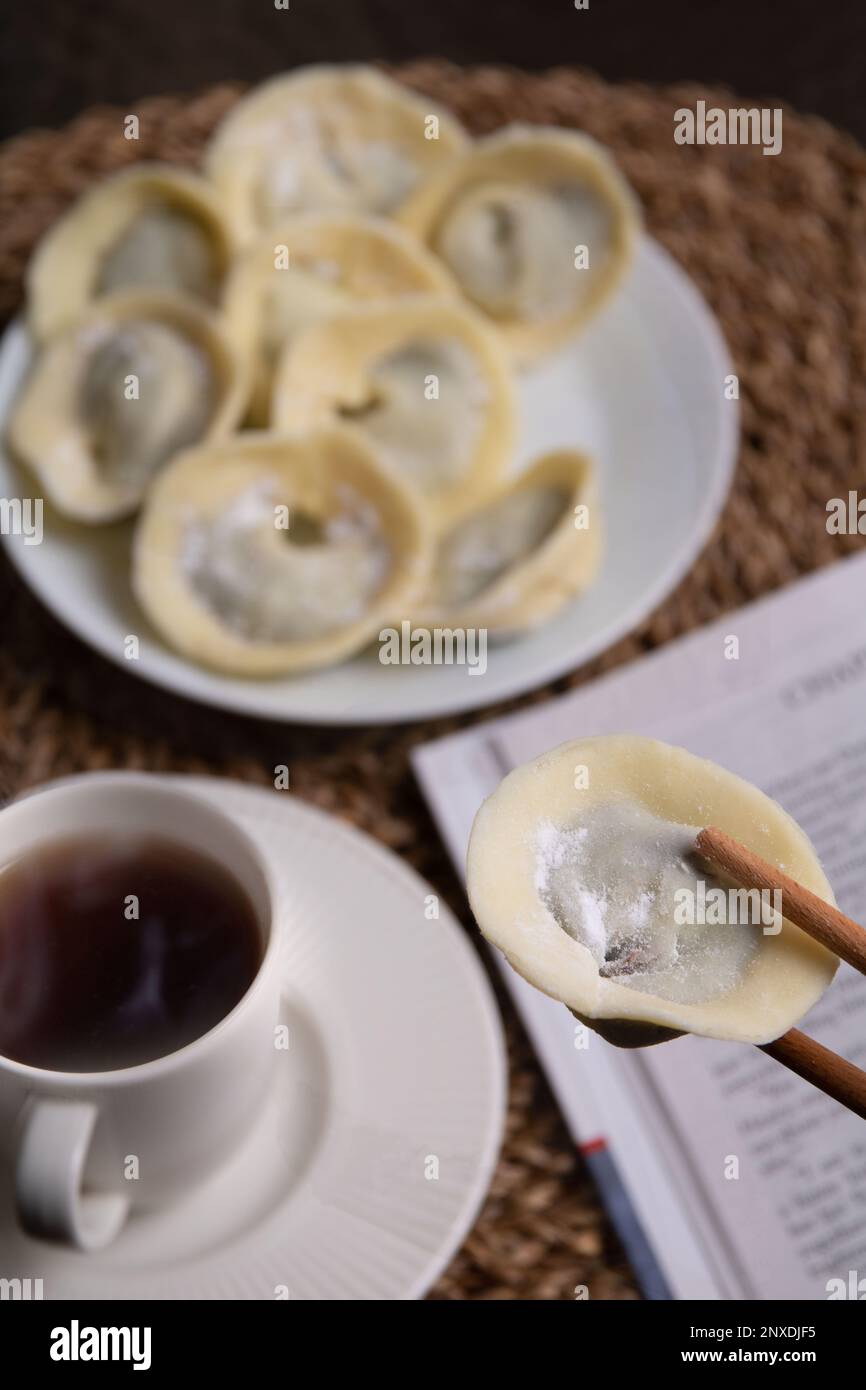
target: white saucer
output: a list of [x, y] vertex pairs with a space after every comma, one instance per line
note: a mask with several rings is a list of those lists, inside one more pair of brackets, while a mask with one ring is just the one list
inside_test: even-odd
[[[146, 623], [130, 592], [128, 555], [131, 525], [84, 529], [64, 521], [46, 507], [44, 543], [27, 547], [20, 537], [4, 537], [8, 553], [30, 587], [60, 620], [106, 657], [154, 683], [202, 702], [265, 718], [323, 724], [396, 722], [438, 716], [489, 704], [541, 685], [581, 665], [632, 629], [657, 606], [687, 572], [706, 541], [726, 497], [736, 455], [738, 431], [737, 402], [725, 400], [725, 378], [732, 370], [717, 323], [688, 278], [658, 245], [645, 238], [632, 275], [617, 298], [585, 335], [523, 378], [521, 386], [522, 432], [518, 455], [521, 465], [554, 446], [579, 446], [593, 452], [600, 466], [606, 553], [598, 583], [551, 622], [522, 640], [490, 648], [485, 675], [471, 675], [465, 666], [382, 666], [374, 649], [341, 667], [268, 682], [229, 678], [198, 668], [170, 651]], [[0, 429], [31, 358], [26, 332], [17, 325], [9, 330], [0, 350]], [[0, 497], [31, 497], [33, 480], [0, 452]], [[126, 661], [124, 640], [129, 633], [139, 636], [140, 659]]]
[[[289, 792], [269, 792], [226, 781], [199, 777], [176, 779], [238, 819], [270, 856], [287, 903], [283, 1017], [289, 1028], [289, 1050], [278, 1055], [283, 1075], [257, 1123], [227, 1166], [184, 1201], [153, 1215], [136, 1216], [109, 1251], [83, 1255], [29, 1239], [17, 1230], [11, 1213], [8, 1172], [0, 1190], [0, 1278], [41, 1278], [47, 1299], [273, 1299], [278, 1296], [307, 1300], [415, 1298], [425, 1293], [460, 1245], [483, 1200], [498, 1153], [504, 1112], [506, 1072], [499, 1014], [489, 985], [465, 933], [442, 903], [437, 921], [424, 918], [430, 885], [368, 837], [294, 800]], [[438, 1159], [438, 1180], [427, 1176]]]

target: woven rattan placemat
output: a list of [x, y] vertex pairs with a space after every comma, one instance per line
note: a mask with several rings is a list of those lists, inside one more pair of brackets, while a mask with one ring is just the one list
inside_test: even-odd
[[[702, 100], [724, 107], [742, 104], [729, 92], [698, 87], [612, 86], [587, 73], [564, 69], [538, 75], [492, 68], [465, 70], [432, 60], [396, 70], [407, 83], [450, 105], [473, 132], [483, 133], [514, 119], [580, 126], [610, 146], [643, 200], [650, 229], [693, 277], [721, 320], [740, 378], [743, 439], [735, 486], [716, 534], [686, 581], [648, 621], [589, 667], [520, 702], [526, 704], [579, 684], [859, 546], [864, 538], [827, 535], [825, 502], [866, 484], [866, 155], [852, 140], [821, 121], [784, 111], [782, 154], [766, 158], [759, 147], [677, 146], [673, 139], [673, 110]], [[331, 731], [269, 725], [200, 708], [154, 689], [92, 654], [50, 618], [0, 559], [0, 790], [5, 796], [50, 777], [84, 769], [123, 767], [219, 773], [271, 786], [276, 764], [289, 764], [295, 793], [362, 828], [413, 863], [468, 923], [465, 900], [411, 776], [407, 756], [413, 744], [484, 716], [392, 729]], [[506, 1139], [489, 1198], [471, 1236], [433, 1292], [443, 1298], [572, 1298], [576, 1284], [588, 1285], [591, 1298], [636, 1298], [636, 1285], [509, 1003], [495, 980], [507, 1024], [512, 1069]], [[211, 128], [241, 90], [229, 84], [189, 98], [159, 97], [135, 103], [142, 138], [126, 142], [119, 110], [92, 109], [61, 131], [29, 133], [0, 148], [0, 314], [13, 315], [21, 302], [21, 276], [34, 241], [81, 189], [134, 158], [195, 161]]]

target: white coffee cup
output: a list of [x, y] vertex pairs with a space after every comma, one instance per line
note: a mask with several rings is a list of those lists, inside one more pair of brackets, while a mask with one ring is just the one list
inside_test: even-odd
[[114, 1239], [132, 1208], [158, 1205], [174, 1199], [220, 1165], [245, 1132], [268, 1087], [274, 1062], [280, 983], [276, 902], [269, 867], [244, 831], [202, 799], [142, 773], [108, 772], [77, 776], [27, 794], [0, 812], [0, 868], [28, 852], [71, 836], [158, 835], [215, 860], [239, 882], [253, 903], [263, 936], [263, 958], [253, 982], [235, 1007], [210, 1030], [177, 1051], [142, 1064], [99, 1072], [64, 1072], [29, 1066], [0, 1055], [0, 1143], [13, 1159], [18, 1216], [26, 1232], [86, 1250], [101, 1249]]

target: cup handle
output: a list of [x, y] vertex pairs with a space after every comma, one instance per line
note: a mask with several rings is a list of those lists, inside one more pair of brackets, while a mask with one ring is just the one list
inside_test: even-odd
[[98, 1108], [91, 1103], [55, 1100], [35, 1100], [26, 1118], [18, 1152], [16, 1175], [16, 1196], [19, 1219], [24, 1231], [41, 1238], [61, 1242], [83, 1251], [95, 1251], [105, 1247], [113, 1241], [126, 1220], [130, 1202], [123, 1195], [83, 1193], [83, 1177], [91, 1139], [98, 1115]]

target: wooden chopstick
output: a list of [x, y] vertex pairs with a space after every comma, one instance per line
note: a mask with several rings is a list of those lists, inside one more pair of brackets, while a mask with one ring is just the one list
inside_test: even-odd
[[[695, 848], [702, 857], [747, 889], [780, 890], [782, 897], [782, 915], [861, 973], [866, 974], [866, 929], [804, 887], [733, 838], [715, 827], [706, 827], [696, 837]], [[761, 1050], [862, 1118], [866, 1119], [866, 1072], [795, 1028], [773, 1041], [761, 1046]]]
[[790, 1030], [775, 1041], [762, 1045], [760, 1049], [862, 1118], [866, 1119], [866, 1072], [795, 1028]]
[[860, 972], [866, 975], [866, 929], [728, 835], [714, 827], [708, 827], [700, 832], [696, 839], [696, 848], [699, 854], [746, 888], [782, 890], [782, 915]]

